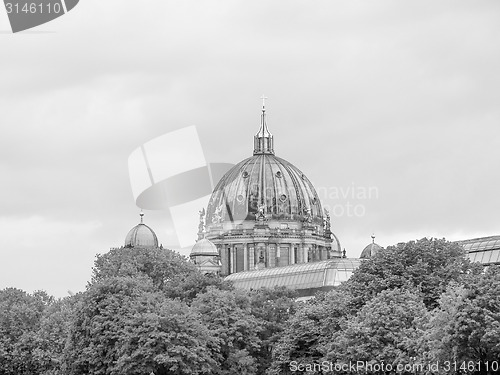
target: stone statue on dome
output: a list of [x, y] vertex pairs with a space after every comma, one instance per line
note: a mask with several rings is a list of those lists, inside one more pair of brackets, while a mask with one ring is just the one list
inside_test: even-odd
[[325, 217], [324, 226], [325, 232], [330, 232], [331, 230], [331, 221], [329, 212], [325, 207], [324, 211]]
[[222, 203], [220, 206], [216, 207], [212, 218], [212, 223], [215, 224], [220, 224], [222, 221]]
[[266, 207], [266, 205], [264, 204], [260, 204], [262, 205], [259, 205], [257, 214], [256, 215], [256, 221], [262, 222], [267, 221], [267, 218], [265, 213]]
[[304, 217], [303, 221], [307, 223], [312, 223], [312, 212], [310, 208], [307, 208], [306, 213]]
[[203, 209], [199, 211], [199, 219], [198, 236], [198, 240], [204, 238], [205, 220], [205, 208], [203, 208]]
[[205, 208], [204, 208], [200, 211], [199, 212], [199, 231], [202, 232], [203, 232], [204, 228], [204, 221], [205, 213]]

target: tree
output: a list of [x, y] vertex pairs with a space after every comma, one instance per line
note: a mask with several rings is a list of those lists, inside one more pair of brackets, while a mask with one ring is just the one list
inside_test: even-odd
[[266, 369], [270, 368], [272, 361], [272, 350], [283, 334], [288, 325], [290, 318], [295, 314], [297, 307], [297, 292], [283, 287], [276, 287], [272, 289], [266, 288], [250, 291], [250, 303], [252, 315], [256, 317], [260, 323], [261, 329], [259, 332], [260, 348], [254, 356], [257, 360], [257, 370], [259, 374], [264, 374]]
[[34, 354], [36, 348], [34, 344], [34, 339], [39, 328], [41, 319], [45, 309], [55, 300], [44, 291], [39, 291], [29, 294], [19, 289], [13, 288], [7, 288], [0, 291], [0, 374], [4, 375], [17, 374], [31, 374], [36, 373], [40, 370], [40, 366]]
[[153, 370], [156, 375], [175, 374], [193, 374], [210, 373], [215, 363], [208, 348], [210, 343], [207, 329], [200, 321], [199, 316], [184, 303], [166, 298], [162, 292], [156, 290], [150, 277], [108, 277], [89, 286], [79, 302], [71, 329], [65, 360], [68, 374], [104, 374], [108, 375], [132, 373], [149, 373]]
[[178, 253], [168, 249], [158, 248], [125, 248], [113, 249], [103, 255], [97, 255], [94, 265], [92, 274], [91, 283], [95, 283], [110, 277], [129, 277], [140, 276], [149, 278], [152, 282], [153, 286], [158, 290], [162, 290], [176, 277], [180, 275], [187, 275], [196, 272], [195, 266]]
[[163, 289], [166, 295], [170, 298], [177, 298], [189, 304], [195, 299], [198, 294], [204, 293], [211, 287], [228, 291], [234, 289], [231, 283], [226, 281], [220, 276], [212, 274], [202, 274], [198, 269], [194, 269], [192, 272], [184, 273], [180, 273], [173, 276], [171, 280], [167, 283]]
[[156, 248], [125, 248], [113, 249], [103, 255], [97, 255], [93, 269], [91, 284], [98, 282], [110, 277], [146, 277], [151, 280], [155, 290], [164, 292], [168, 298], [178, 298], [187, 303], [191, 302], [198, 293], [203, 293], [210, 286], [225, 290], [233, 289], [231, 283], [224, 282], [223, 278], [212, 274], [204, 275], [191, 263], [183, 256], [178, 253], [168, 249]]
[[40, 375], [65, 375], [64, 362], [64, 352], [69, 333], [70, 324], [75, 313], [75, 306], [81, 296], [81, 293], [73, 296], [69, 296], [55, 301], [45, 309], [41, 318], [39, 328], [32, 339], [32, 343], [34, 347], [33, 356], [38, 363]]
[[379, 364], [384, 363], [396, 369], [398, 364], [402, 365], [413, 363], [416, 355], [416, 342], [422, 334], [423, 326], [427, 318], [427, 310], [419, 294], [405, 289], [397, 288], [383, 291], [364, 305], [356, 315], [350, 317], [346, 320], [342, 329], [337, 331], [326, 346], [327, 353], [325, 359], [334, 363], [346, 364], [359, 361], [371, 364]]
[[257, 374], [256, 354], [260, 350], [261, 342], [259, 335], [262, 329], [261, 322], [251, 314], [251, 305], [248, 292], [241, 290], [227, 291], [209, 287], [206, 292], [197, 296], [191, 305], [201, 316], [204, 323], [209, 330], [210, 336], [214, 338], [214, 345], [211, 346], [213, 357], [217, 362], [218, 369], [217, 374], [232, 374], [236, 373], [246, 375]]
[[164, 299], [156, 307], [154, 312], [134, 315], [127, 325], [126, 330], [126, 338], [121, 343], [117, 365], [120, 374], [129, 373], [149, 373], [149, 369], [153, 370], [156, 375], [179, 374], [205, 374], [212, 373], [216, 364], [212, 358], [209, 348], [212, 340], [208, 334], [208, 330], [201, 323], [198, 315], [182, 302], [175, 300]]
[[430, 309], [437, 307], [437, 300], [451, 282], [461, 282], [466, 279], [471, 271], [478, 272], [478, 268], [472, 265], [466, 257], [464, 249], [458, 244], [449, 242], [443, 239], [430, 239], [424, 238], [420, 240], [403, 243], [380, 250], [371, 258], [362, 262], [360, 266], [343, 287], [354, 296], [353, 308], [358, 309], [383, 290], [398, 288], [416, 288], [421, 292], [425, 305]]
[[350, 313], [349, 306], [351, 298], [349, 294], [344, 292], [337, 288], [327, 293], [319, 294], [315, 299], [301, 305], [296, 312], [286, 324], [286, 328], [283, 333], [281, 338], [277, 343], [273, 351], [273, 361], [268, 373], [271, 374], [290, 374], [290, 363], [294, 361], [301, 364], [313, 366], [321, 361], [325, 354], [325, 346], [338, 331], [341, 330], [342, 323]]
[[427, 326], [426, 336], [422, 337], [420, 350], [424, 359], [433, 362], [455, 361], [459, 363], [470, 361], [483, 364], [474, 372], [486, 374], [488, 369], [487, 364], [500, 359], [500, 266], [490, 266], [484, 273], [469, 280], [468, 285], [451, 285], [439, 300], [439, 306], [432, 312], [432, 316]]

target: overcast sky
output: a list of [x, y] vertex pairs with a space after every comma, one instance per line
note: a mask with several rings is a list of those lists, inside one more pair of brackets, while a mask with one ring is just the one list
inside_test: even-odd
[[[350, 257], [357, 257], [374, 232], [378, 244], [385, 246], [426, 236], [443, 237], [452, 240], [499, 234], [500, 134], [500, 3], [496, 1], [255, 1], [154, 1], [82, 0], [69, 14], [26, 32], [11, 34], [6, 12], [0, 10], [0, 288], [11, 286], [30, 291], [43, 289], [57, 296], [84, 290], [96, 254], [121, 245], [128, 231], [140, 221], [132, 193], [127, 163], [128, 155], [147, 141], [185, 126], [196, 125], [207, 161], [236, 163], [252, 154], [253, 135], [259, 130], [261, 95], [267, 95], [268, 125], [275, 138], [275, 154], [298, 166], [318, 188], [324, 205], [332, 209], [332, 228]], [[145, 220], [156, 232], [164, 246], [174, 247], [171, 224], [165, 212], [146, 211]], [[193, 212], [195, 229], [199, 213]]]

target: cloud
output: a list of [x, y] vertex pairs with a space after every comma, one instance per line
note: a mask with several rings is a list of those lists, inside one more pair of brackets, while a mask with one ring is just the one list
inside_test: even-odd
[[81, 222], [68, 222], [35, 215], [27, 217], [0, 217], [0, 225], [3, 235], [2, 247], [0, 254], [3, 260], [0, 267], [0, 288], [9, 287], [16, 287], [30, 291], [41, 289], [46, 290], [59, 296], [65, 295], [67, 290], [77, 291], [82, 290], [90, 274], [90, 269], [96, 249], [96, 233], [103, 226], [99, 221]]

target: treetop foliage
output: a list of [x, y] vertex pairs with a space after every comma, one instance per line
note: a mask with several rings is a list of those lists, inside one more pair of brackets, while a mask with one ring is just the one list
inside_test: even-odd
[[460, 245], [441, 239], [430, 239], [424, 238], [420, 240], [397, 244], [378, 251], [371, 259], [364, 260], [344, 286], [354, 297], [354, 308], [358, 309], [368, 301], [383, 290], [397, 288], [417, 288], [422, 294], [425, 305], [429, 308], [436, 307], [438, 298], [446, 289], [448, 284], [452, 282], [463, 282], [471, 272], [477, 272], [477, 267], [472, 265], [465, 255], [465, 251]]
[[[168, 249], [115, 249], [96, 258], [91, 279], [84, 292], [58, 300], [42, 292], [28, 293], [10, 287], [0, 291], [0, 375], [45, 375], [186, 374], [291, 374], [291, 362], [312, 366], [325, 361], [338, 364], [360, 361], [391, 364], [422, 364], [453, 359], [460, 361], [496, 361], [500, 356], [500, 266], [492, 266], [487, 269], [469, 262], [460, 246], [441, 239], [423, 239], [387, 247], [362, 263], [347, 282], [306, 302], [296, 302], [296, 292], [283, 288], [249, 290], [237, 289], [217, 276], [201, 274], [186, 258]], [[477, 367], [465, 373], [487, 373]], [[305, 370], [294, 373], [322, 373]], [[438, 368], [437, 373], [451, 373]]]

